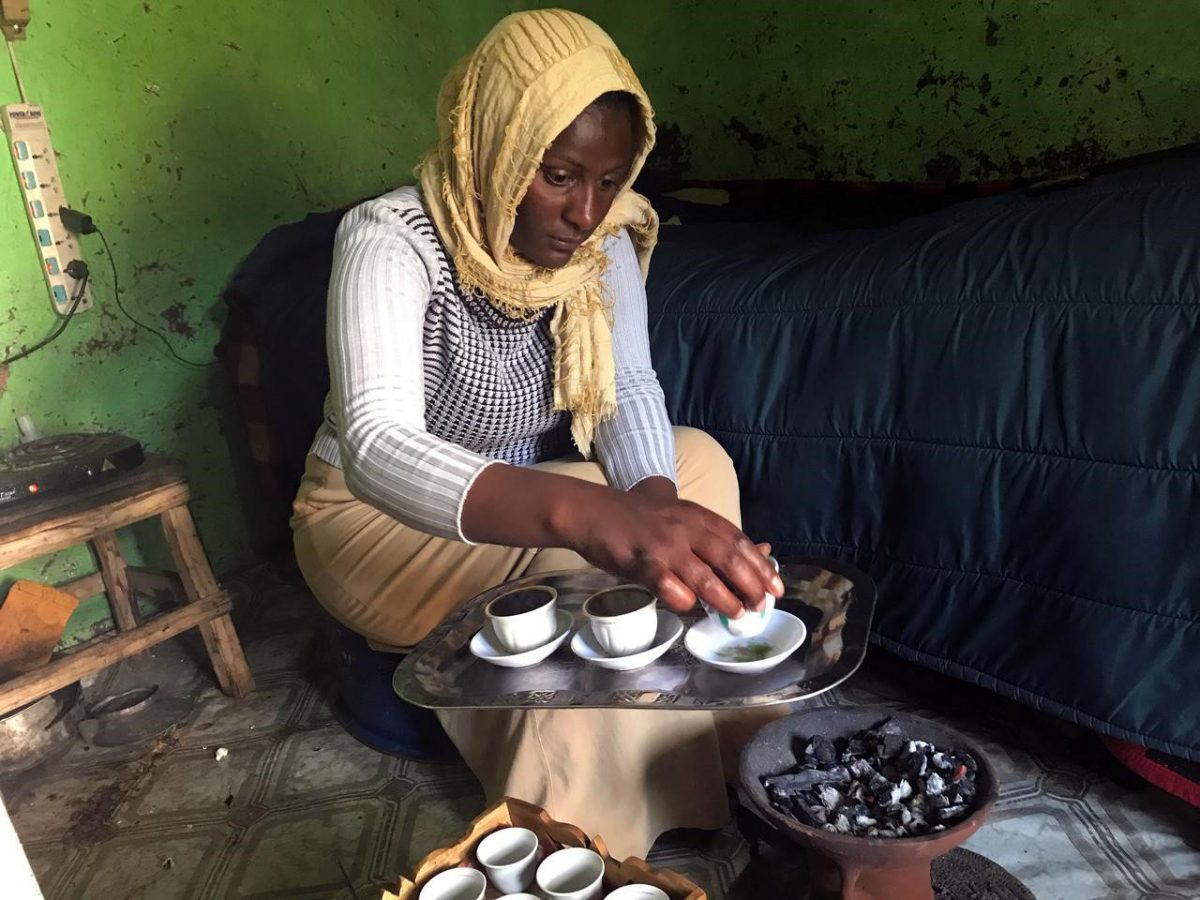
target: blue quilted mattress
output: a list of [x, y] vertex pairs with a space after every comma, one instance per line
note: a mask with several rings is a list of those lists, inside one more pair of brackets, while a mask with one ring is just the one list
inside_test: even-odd
[[746, 532], [786, 555], [828, 555], [870, 571], [881, 589], [874, 640], [901, 656], [1106, 733], [1187, 758], [1200, 756], [1200, 160], [1148, 164], [1040, 196], [1017, 193], [962, 204], [882, 229], [805, 236], [776, 225], [665, 226], [648, 287], [653, 354], [675, 422], [706, 429], [728, 449], [741, 475]]

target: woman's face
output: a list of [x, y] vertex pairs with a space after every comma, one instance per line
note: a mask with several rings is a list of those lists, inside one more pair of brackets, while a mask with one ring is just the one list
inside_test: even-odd
[[583, 111], [553, 142], [544, 155], [542, 163], [518, 209], [510, 243], [521, 256], [539, 266], [552, 269], [566, 265], [576, 250], [606, 217], [619, 190], [628, 177], [636, 154], [634, 128], [630, 113], [623, 107], [592, 105]]

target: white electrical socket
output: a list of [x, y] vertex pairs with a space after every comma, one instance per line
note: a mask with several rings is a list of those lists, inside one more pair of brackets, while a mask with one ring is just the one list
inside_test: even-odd
[[[84, 259], [75, 236], [62, 227], [58, 209], [67, 205], [59, 175], [56, 156], [41, 107], [30, 104], [12, 104], [0, 108], [0, 115], [33, 234], [41, 259], [43, 272], [54, 308], [59, 315], [66, 315], [70, 310], [79, 286], [78, 281], [67, 274], [66, 268], [71, 261]], [[75, 313], [89, 309], [91, 305], [90, 285], [86, 285]]]

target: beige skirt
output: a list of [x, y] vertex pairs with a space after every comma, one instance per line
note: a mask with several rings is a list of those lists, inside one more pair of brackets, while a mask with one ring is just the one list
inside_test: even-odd
[[[724, 783], [735, 778], [739, 750], [758, 727], [788, 711], [784, 706], [737, 713], [658, 710], [455, 710], [438, 713], [447, 733], [482, 784], [489, 803], [509, 795], [539, 805], [556, 818], [603, 837], [615, 856], [644, 856], [657, 836], [674, 828], [718, 829], [730, 819]], [[295, 503], [292, 523], [296, 556], [307, 582], [324, 609], [379, 648], [401, 651], [418, 643], [450, 612], [486, 589], [522, 575], [584, 567], [586, 563], [572, 552], [464, 544], [417, 532], [350, 495], [341, 471], [310, 455]], [[675, 431], [680, 495], [740, 524], [738, 487], [731, 461], [717, 443], [701, 431], [680, 428]], [[602, 484], [605, 476], [597, 464], [579, 461], [555, 461], [536, 468]]]

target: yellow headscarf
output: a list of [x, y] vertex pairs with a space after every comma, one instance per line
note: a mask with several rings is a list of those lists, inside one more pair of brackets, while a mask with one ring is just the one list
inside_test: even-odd
[[[555, 305], [551, 326], [554, 345], [554, 408], [572, 413], [572, 436], [581, 453], [589, 457], [597, 423], [615, 415], [617, 409], [610, 309], [600, 278], [609, 261], [600, 248], [603, 238], [629, 227], [644, 277], [657, 236], [658, 218], [647, 200], [629, 189], [655, 142], [652, 105], [629, 64], [603, 29], [582, 16], [563, 10], [537, 10], [510, 15], [497, 24], [473, 53], [451, 71], [443, 83], [438, 101], [439, 145], [417, 166], [424, 202], [454, 262], [462, 288], [486, 297], [496, 308], [513, 317], [528, 319]], [[629, 177], [603, 223], [562, 268], [545, 270], [519, 257], [509, 245], [517, 210], [549, 146], [601, 93], [626, 90], [637, 98], [642, 111], [642, 142]]]

